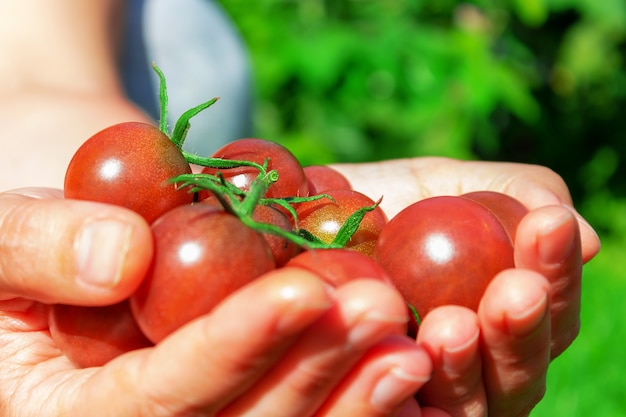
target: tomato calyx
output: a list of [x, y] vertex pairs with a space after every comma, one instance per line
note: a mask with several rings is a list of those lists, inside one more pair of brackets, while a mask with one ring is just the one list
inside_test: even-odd
[[159, 130], [169, 137], [174, 144], [184, 155], [188, 162], [193, 163], [190, 159], [195, 159], [196, 156], [183, 151], [182, 147], [191, 125], [190, 120], [195, 116], [212, 105], [219, 100], [219, 97], [215, 97], [188, 110], [181, 115], [175, 124], [173, 131], [170, 134], [168, 126], [168, 107], [169, 103], [166, 80], [163, 71], [153, 62], [152, 67], [157, 74], [159, 79], [159, 95], [160, 111]]
[[[267, 190], [278, 178], [276, 171], [267, 170], [267, 162], [261, 166], [257, 165], [259, 173], [256, 179], [252, 183], [248, 191], [241, 190], [226, 180], [221, 175], [203, 174], [187, 174], [175, 177], [170, 180], [193, 192], [206, 190], [213, 194], [225, 210], [239, 218], [245, 224], [258, 232], [273, 234], [286, 239], [301, 247], [308, 249], [318, 249], [343, 248], [357, 230], [364, 216], [378, 206], [381, 200], [370, 206], [359, 208], [343, 223], [334, 240], [330, 243], [326, 243], [304, 229], [298, 228], [298, 217], [293, 205], [294, 204], [326, 198], [333, 200], [331, 196], [325, 194], [303, 197], [269, 198], [264, 197]], [[287, 210], [293, 216], [295, 226], [294, 231], [289, 231], [268, 223], [259, 222], [253, 218], [254, 211], [258, 204], [267, 205], [277, 205]], [[226, 166], [230, 167], [240, 162], [249, 162], [247, 161], [225, 161]]]
[[[238, 217], [244, 224], [260, 233], [269, 233], [286, 239], [303, 248], [312, 249], [343, 248], [357, 231], [365, 215], [379, 206], [380, 200], [371, 205], [357, 209], [342, 225], [333, 241], [329, 243], [324, 242], [312, 233], [298, 227], [298, 216], [294, 207], [295, 204], [327, 198], [334, 202], [332, 197], [326, 194], [318, 194], [310, 196], [295, 196], [275, 198], [266, 197], [267, 190], [279, 180], [278, 171], [269, 169], [269, 158], [261, 164], [253, 161], [228, 159], [212, 157], [204, 157], [182, 150], [188, 132], [191, 126], [190, 120], [196, 115], [214, 104], [220, 98], [217, 97], [193, 107], [182, 114], [177, 121], [171, 134], [167, 126], [168, 108], [168, 95], [165, 75], [154, 62], [152, 66], [159, 78], [160, 119], [159, 128], [175, 145], [189, 164], [221, 170], [243, 167], [250, 167], [257, 170], [258, 174], [251, 184], [248, 190], [244, 190], [227, 181], [219, 171], [215, 174], [201, 173], [180, 175], [170, 179], [182, 191], [194, 193], [207, 190], [216, 198], [226, 211]], [[292, 232], [271, 224], [257, 221], [253, 217], [254, 210], [260, 204], [280, 207], [292, 216], [295, 226]]]

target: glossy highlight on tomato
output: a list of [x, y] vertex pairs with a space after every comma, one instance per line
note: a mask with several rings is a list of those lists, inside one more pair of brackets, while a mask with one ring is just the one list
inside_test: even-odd
[[466, 198], [443, 196], [425, 199], [411, 205], [396, 215], [383, 230], [375, 248], [374, 258], [387, 272], [407, 302], [423, 317], [435, 307], [447, 304], [461, 305], [476, 310], [486, 287], [496, 274], [505, 269], [514, 267], [513, 246], [506, 230], [496, 216], [480, 204]]
[[[352, 214], [361, 208], [373, 206], [376, 202], [358, 191], [347, 189], [328, 190], [322, 193], [332, 198], [323, 198], [298, 204], [296, 211], [299, 219], [298, 226], [308, 231], [324, 242], [329, 244], [333, 242], [341, 227]], [[386, 215], [379, 205], [373, 210], [365, 214], [358, 228], [345, 247], [361, 252], [368, 255], [372, 255], [377, 240], [388, 220]]]
[[152, 226], [155, 244], [155, 255], [151, 269], [139, 288], [130, 298], [131, 309], [140, 328], [152, 342], [157, 343], [186, 323], [209, 312], [228, 295], [265, 273], [275, 268], [274, 258], [268, 245], [260, 234], [243, 224], [238, 218], [211, 204], [195, 204], [177, 207], [156, 220]]
[[191, 173], [191, 168], [183, 155], [166, 134], [162, 133], [156, 126], [137, 122], [123, 122], [109, 127], [96, 133], [79, 148], [71, 160], [66, 171], [64, 193], [66, 198], [94, 201], [118, 205], [128, 208], [142, 215], [150, 223], [171, 208], [193, 202], [193, 195], [184, 190], [178, 190], [176, 185], [169, 181], [172, 177]]
[[[298, 159], [286, 148], [278, 143], [267, 140], [255, 138], [243, 138], [229, 143], [213, 153], [212, 157], [230, 160], [242, 160], [254, 162], [260, 165], [269, 159], [268, 170], [276, 170], [279, 180], [270, 186], [266, 193], [266, 197], [275, 198], [305, 196], [309, 194], [308, 184], [302, 167]], [[215, 175], [219, 172], [230, 182], [242, 190], [248, 190], [252, 181], [258, 176], [258, 170], [253, 167], [242, 166], [228, 169], [204, 168], [201, 172]]]

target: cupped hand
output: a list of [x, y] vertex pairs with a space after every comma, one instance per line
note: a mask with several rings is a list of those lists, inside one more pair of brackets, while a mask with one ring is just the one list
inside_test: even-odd
[[422, 402], [440, 407], [454, 416], [526, 416], [544, 394], [548, 364], [569, 346], [578, 335], [582, 265], [592, 259], [600, 249], [600, 242], [593, 228], [574, 210], [568, 188], [559, 175], [545, 167], [523, 164], [450, 160], [443, 158], [418, 158], [375, 163], [336, 166], [350, 181], [354, 188], [376, 198], [383, 196], [382, 207], [390, 217], [415, 201], [437, 195], [458, 195], [472, 191], [489, 190], [506, 193], [523, 202], [530, 210], [518, 227], [515, 245], [515, 269], [505, 271], [496, 276], [482, 298], [478, 312], [455, 306], [443, 306], [429, 313], [421, 324], [417, 342], [431, 354], [434, 366], [432, 378], [418, 395]]
[[46, 189], [24, 189], [0, 195], [0, 381], [3, 415], [13, 417], [72, 415], [113, 416], [127, 415], [174, 416], [234, 415], [309, 416], [342, 416], [356, 414], [363, 416], [446, 416], [443, 411], [431, 408], [421, 410], [413, 396], [431, 376], [431, 360], [426, 350], [404, 335], [408, 312], [400, 295], [385, 283], [373, 280], [358, 280], [332, 290], [315, 274], [288, 267], [269, 273], [229, 297], [211, 313], [188, 324], [157, 345], [123, 354], [102, 367], [76, 369], [52, 340], [48, 330], [47, 305], [58, 302], [91, 305], [111, 304], [128, 296], [138, 284], [152, 257], [149, 226], [136, 214], [114, 206], [60, 199], [58, 191]]

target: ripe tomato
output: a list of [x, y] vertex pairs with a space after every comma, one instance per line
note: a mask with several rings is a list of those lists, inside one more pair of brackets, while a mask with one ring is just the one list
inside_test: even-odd
[[130, 298], [131, 308], [140, 328], [152, 342], [156, 343], [184, 324], [211, 311], [213, 307], [235, 290], [275, 267], [273, 256], [266, 242], [261, 235], [243, 224], [238, 218], [211, 204], [197, 204], [178, 207], [168, 212], [153, 223], [152, 228], [155, 241], [155, 255], [151, 269], [139, 288]]
[[510, 237], [513, 245], [515, 242], [517, 227], [523, 217], [528, 213], [528, 209], [520, 201], [508, 195], [492, 191], [477, 191], [475, 192], [467, 193], [460, 196], [461, 197], [468, 198], [481, 204], [489, 210], [498, 218], [505, 228]]
[[100, 307], [87, 307], [56, 304], [51, 306], [49, 316], [49, 328], [52, 339], [74, 365], [81, 368], [97, 366], [101, 366], [116, 357], [126, 352], [152, 345], [139, 329], [132, 315], [127, 300], [113, 305]]
[[354, 250], [345, 249], [317, 249], [304, 251], [292, 258], [286, 265], [288, 267], [297, 267], [309, 270], [317, 274], [333, 287], [337, 287], [355, 279], [374, 279], [390, 283], [392, 282], [383, 268], [379, 265], [370, 257]]
[[[283, 237], [267, 233], [261, 233], [266, 241], [273, 255], [277, 267], [282, 267], [294, 256], [301, 251], [299, 246]], [[258, 205], [253, 214], [253, 219], [259, 222], [271, 224], [287, 231], [294, 231], [294, 226], [293, 219], [287, 215], [284, 211], [273, 206], [262, 205]]]
[[97, 133], [87, 140], [77, 151], [70, 162], [66, 172], [64, 187], [65, 198], [69, 198], [103, 202], [126, 207], [140, 214], [149, 222], [176, 206], [193, 202], [193, 195], [183, 190], [178, 190], [175, 184], [170, 183], [169, 179], [179, 175], [191, 173], [191, 168], [182, 154], [168, 137], [156, 127], [148, 124], [135, 122], [126, 122], [111, 126]]
[[464, 306], [476, 310], [487, 285], [498, 272], [514, 266], [512, 243], [506, 230], [493, 213], [480, 204], [466, 198], [443, 196], [429, 198], [410, 205], [390, 220], [381, 233], [374, 252], [374, 258], [387, 272], [398, 289], [410, 305], [415, 308], [420, 317], [424, 317], [429, 311], [440, 305], [453, 304]]
[[327, 190], [336, 189], [353, 189], [348, 179], [338, 171], [326, 165], [311, 165], [303, 168], [308, 182], [309, 192], [312, 195], [320, 194]]
[[[371, 206], [375, 204], [373, 200], [363, 194], [353, 190], [344, 189], [326, 190], [324, 194], [331, 196], [334, 200], [326, 198], [299, 203], [296, 208], [299, 221], [298, 226], [316, 236], [325, 243], [332, 243], [342, 225], [356, 211], [361, 208]], [[372, 255], [376, 241], [388, 219], [382, 209], [378, 206], [365, 215], [357, 230], [345, 247], [359, 251], [367, 255]]]
[[[269, 164], [268, 169], [277, 171], [280, 179], [270, 187], [266, 194], [267, 197], [275, 198], [299, 196], [305, 196], [309, 195], [308, 184], [302, 166], [295, 156], [285, 147], [277, 143], [267, 140], [252, 138], [246, 138], [230, 142], [215, 152], [212, 157], [233, 160], [242, 160], [254, 162], [261, 165], [269, 157]], [[204, 168], [201, 172], [212, 174], [220, 171], [227, 180], [239, 188], [247, 191], [251, 183], [258, 175], [258, 170], [252, 167], [243, 166], [235, 168], [226, 169]]]

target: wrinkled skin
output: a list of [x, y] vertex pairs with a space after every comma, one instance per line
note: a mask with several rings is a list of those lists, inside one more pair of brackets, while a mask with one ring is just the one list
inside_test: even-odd
[[[419, 394], [420, 402], [439, 408], [422, 410], [424, 415], [443, 415], [441, 408], [456, 416], [504, 415], [511, 411], [524, 416], [542, 396], [548, 363], [569, 345], [578, 331], [581, 265], [595, 256], [600, 244], [592, 228], [571, 209], [567, 190], [558, 176], [542, 168], [512, 164], [474, 163], [435, 159], [426, 159], [339, 167], [363, 193], [378, 193], [377, 178], [389, 178], [404, 170], [416, 176], [415, 189], [396, 193], [390, 185], [383, 201], [387, 213], [398, 212], [410, 191], [414, 201], [428, 195], [489, 188], [515, 195], [531, 209], [518, 228], [515, 258], [517, 268], [498, 274], [487, 289], [477, 312], [447, 305], [432, 312], [422, 324], [417, 345], [396, 341], [406, 318], [403, 304], [394, 291], [373, 280], [358, 282], [331, 295], [317, 277], [285, 269], [229, 299], [212, 314], [184, 328], [155, 347], [125, 355], [102, 368], [75, 370], [46, 334], [45, 303], [58, 302], [98, 305], [119, 301], [134, 290], [150, 259], [148, 226], [139, 216], [116, 207], [57, 199], [59, 193], [49, 190], [28, 190], [0, 195], [1, 266], [0, 285], [3, 300], [1, 325], [2, 355], [0, 383], [14, 393], [3, 404], [9, 416], [54, 415], [49, 406], [55, 403], [75, 416], [96, 411], [109, 415], [134, 414], [148, 410], [148, 414], [172, 416], [224, 407], [228, 403], [231, 410], [254, 410], [255, 398], [265, 398], [263, 407], [272, 407], [285, 392], [277, 380], [292, 372], [300, 390], [288, 395], [293, 403], [319, 406], [321, 416], [357, 410], [364, 415], [388, 415], [371, 405], [372, 386], [389, 360], [414, 369], [413, 383], [396, 385], [396, 398], [384, 407], [395, 410], [403, 403], [402, 415], [420, 415], [412, 394], [433, 374]], [[336, 364], [347, 360], [342, 354], [328, 356], [330, 346], [296, 350], [293, 339], [306, 340], [329, 326], [338, 326], [338, 334], [348, 335], [357, 326], [346, 325], [341, 310], [358, 316], [372, 308], [387, 319], [373, 327], [380, 338], [369, 339], [360, 360], [337, 381]], [[83, 223], [93, 222], [95, 218], [130, 227], [131, 232], [107, 248], [91, 252], [91, 261], [77, 271], [74, 244]], [[306, 368], [279, 367], [278, 375], [265, 372], [291, 346], [292, 360], [310, 363]], [[294, 317], [284, 334], [272, 336], [276, 319]], [[249, 322], [236, 319], [231, 312], [244, 306], [254, 309]], [[208, 371], [224, 384], [213, 386], [197, 383]], [[185, 396], [162, 392], [161, 386], [177, 386]], [[118, 265], [107, 278], [98, 264]], [[347, 339], [340, 337], [327, 342], [338, 348]], [[30, 244], [18, 244], [29, 229]], [[173, 363], [166, 360], [174, 354], [186, 360]], [[469, 164], [477, 175], [471, 179], [465, 173]], [[240, 385], [252, 376], [255, 383], [252, 387]], [[217, 349], [188, 350], [198, 344]], [[33, 403], [33, 399], [45, 395], [45, 403]], [[426, 350], [431, 358], [417, 359]], [[250, 332], [268, 337], [246, 337]], [[55, 219], [56, 228], [49, 228], [50, 219]], [[257, 303], [268, 307], [260, 310], [254, 307]], [[131, 249], [122, 253], [117, 245]], [[119, 400], [111, 405], [111, 394]], [[241, 363], [255, 363], [251, 369]], [[49, 251], [37, 250], [43, 244]], [[250, 403], [244, 392], [250, 390]], [[312, 395], [309, 387], [318, 387]]]

